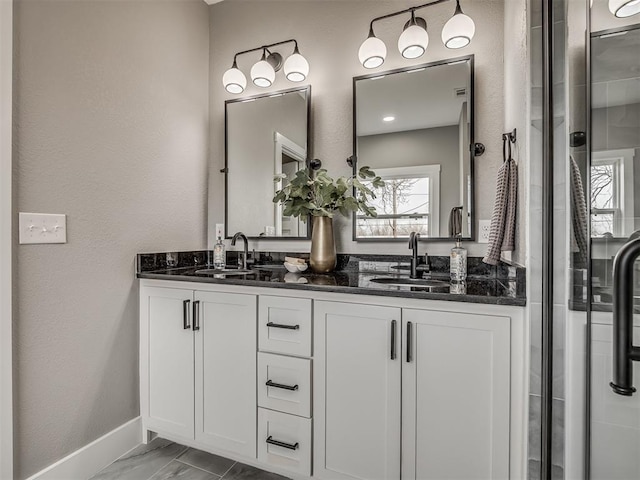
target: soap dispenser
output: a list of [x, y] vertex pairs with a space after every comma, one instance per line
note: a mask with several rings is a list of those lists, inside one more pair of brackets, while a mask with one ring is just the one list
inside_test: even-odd
[[215, 269], [224, 269], [226, 266], [226, 262], [225, 247], [220, 236], [218, 236], [217, 242], [214, 246], [214, 252], [213, 265]]
[[456, 239], [456, 245], [451, 249], [450, 260], [450, 277], [452, 281], [460, 282], [465, 281], [467, 272], [467, 250], [461, 246], [461, 239], [459, 235]]

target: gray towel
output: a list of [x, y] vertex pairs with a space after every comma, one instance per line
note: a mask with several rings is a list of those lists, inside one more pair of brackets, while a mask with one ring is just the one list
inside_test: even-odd
[[453, 207], [450, 213], [449, 220], [449, 237], [454, 238], [462, 235], [462, 213], [463, 207]]
[[571, 207], [571, 214], [574, 240], [578, 248], [579, 259], [583, 268], [586, 268], [587, 260], [587, 254], [589, 242], [588, 231], [588, 220], [587, 207], [581, 174], [577, 164], [573, 157], [570, 157]]
[[496, 265], [500, 259], [501, 252], [506, 251], [513, 251], [515, 248], [515, 237], [517, 202], [517, 186], [518, 180], [516, 163], [513, 159], [509, 159], [502, 165], [498, 171], [496, 185], [496, 196], [489, 234], [489, 246], [483, 262], [492, 265]]

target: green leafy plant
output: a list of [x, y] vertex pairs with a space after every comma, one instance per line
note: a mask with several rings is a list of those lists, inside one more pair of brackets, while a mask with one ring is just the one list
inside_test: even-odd
[[[368, 205], [368, 200], [377, 198], [372, 188], [379, 188], [384, 186], [384, 181], [367, 166], [362, 166], [357, 174], [349, 177], [340, 177], [335, 180], [327, 175], [327, 170], [323, 169], [318, 170], [312, 177], [306, 169], [298, 171], [285, 187], [277, 191], [273, 199], [274, 203], [282, 203], [284, 216], [300, 217], [306, 221], [307, 215], [333, 217], [336, 211], [346, 216], [351, 212], [360, 211], [367, 216], [376, 217], [377, 213], [374, 207]], [[350, 195], [355, 190], [355, 196]]]

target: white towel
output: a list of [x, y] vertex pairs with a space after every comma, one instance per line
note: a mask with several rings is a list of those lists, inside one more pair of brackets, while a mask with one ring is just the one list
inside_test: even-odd
[[496, 196], [489, 234], [489, 246], [483, 262], [492, 265], [496, 265], [500, 259], [502, 251], [513, 251], [515, 248], [515, 237], [517, 202], [517, 188], [518, 180], [516, 163], [513, 159], [509, 159], [502, 165], [498, 171], [496, 185]]

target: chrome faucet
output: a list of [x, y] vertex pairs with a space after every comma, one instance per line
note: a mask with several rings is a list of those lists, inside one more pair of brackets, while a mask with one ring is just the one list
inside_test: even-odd
[[410, 278], [415, 279], [422, 278], [423, 271], [429, 273], [428, 254], [425, 253], [424, 259], [425, 261], [423, 264], [418, 254], [418, 248], [420, 236], [419, 232], [411, 232], [409, 239], [409, 247], [412, 251], [412, 258], [410, 264]]
[[242, 239], [244, 243], [244, 247], [242, 264], [242, 268], [246, 270], [247, 269], [248, 261], [248, 240], [246, 236], [246, 235], [241, 232], [236, 232], [238, 233], [235, 233], [231, 241], [231, 246], [235, 246], [237, 238], [241, 238]]

